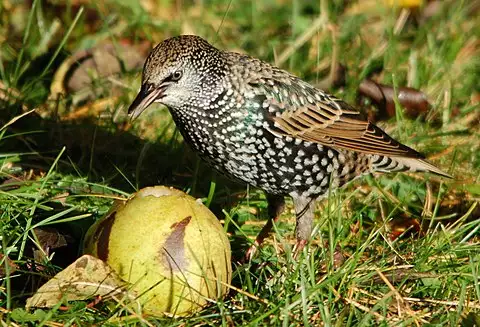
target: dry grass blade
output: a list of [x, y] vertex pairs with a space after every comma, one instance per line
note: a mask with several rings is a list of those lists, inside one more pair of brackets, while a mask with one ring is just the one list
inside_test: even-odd
[[271, 303], [268, 300], [260, 298], [255, 295], [245, 291], [230, 284], [228, 284], [222, 281], [219, 281], [221, 284], [235, 291], [252, 299], [259, 302], [267, 305]]
[[26, 116], [36, 111], [36, 109], [33, 109], [29, 111], [21, 114], [13, 118], [3, 126], [0, 128], [0, 132], [9, 126], [13, 124], [17, 121], [25, 116]]
[[350, 304], [363, 311], [373, 316], [377, 319], [378, 322], [382, 322], [386, 320], [387, 320], [387, 318], [374, 311], [373, 311], [369, 308], [359, 303], [351, 298], [352, 294], [351, 295], [350, 293], [348, 298], [342, 297], [338, 291], [333, 288], [330, 290], [332, 290], [337, 298], [342, 300], [349, 304]]
[[426, 305], [428, 304], [432, 304], [450, 306], [456, 306], [454, 307], [463, 306], [472, 309], [480, 309], [480, 302], [478, 301], [468, 301], [464, 303], [462, 303], [458, 301], [449, 301], [441, 300], [429, 299], [419, 298], [403, 297], [403, 300], [406, 301], [414, 303], [422, 303]]
[[380, 277], [393, 293], [397, 302], [397, 311], [399, 316], [402, 317], [403, 315], [403, 311], [404, 311], [410, 316], [415, 319], [414, 320], [415, 324], [420, 327], [419, 321], [423, 323], [427, 323], [429, 322], [425, 320], [417, 315], [416, 312], [411, 309], [409, 305], [405, 301], [401, 295], [398, 291], [390, 282], [382, 272], [377, 268], [376, 271], [377, 273]]

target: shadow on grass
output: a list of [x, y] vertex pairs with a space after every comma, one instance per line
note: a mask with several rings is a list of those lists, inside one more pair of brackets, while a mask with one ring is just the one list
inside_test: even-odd
[[[161, 143], [153, 143], [142, 139], [130, 132], [114, 126], [111, 130], [97, 125], [91, 120], [69, 122], [41, 118], [36, 112], [22, 118], [9, 127], [9, 135], [15, 134], [17, 136], [2, 140], [2, 153], [32, 153], [27, 155], [22, 155], [21, 164], [23, 172], [32, 169], [36, 172], [46, 172], [51, 168], [62, 148], [65, 147], [65, 152], [60, 159], [55, 169], [59, 174], [87, 178], [88, 182], [106, 185], [128, 193], [135, 192], [134, 186], [143, 187], [157, 185], [173, 186], [186, 191], [195, 183], [194, 197], [207, 197], [212, 179], [216, 179], [216, 190], [210, 208], [220, 220], [224, 217], [223, 209], [229, 210], [237, 202], [242, 200], [245, 186], [216, 175], [213, 170], [204, 164], [188, 146], [179, 142]], [[70, 236], [69, 241], [62, 249], [54, 249], [55, 255], [49, 265], [65, 267], [71, 263], [81, 254], [83, 237], [85, 233], [98, 216], [53, 225], [61, 234]], [[15, 279], [13, 285], [22, 300], [30, 294], [56, 271], [52, 266], [46, 268], [35, 264], [32, 259], [27, 259], [21, 269], [28, 272]], [[34, 221], [41, 221], [47, 217], [66, 209], [59, 203], [48, 202], [48, 206], [55, 210], [46, 212], [38, 211], [35, 215]], [[234, 258], [241, 258], [248, 246], [248, 242], [243, 236], [243, 243], [236, 237], [232, 245]], [[2, 125], [16, 115], [8, 113], [17, 109], [12, 107], [0, 112], [0, 121]], [[35, 245], [28, 240], [25, 254], [25, 258], [34, 258]], [[95, 190], [87, 188], [75, 191], [84, 194], [96, 194]], [[70, 212], [72, 216], [86, 214], [84, 212]]]

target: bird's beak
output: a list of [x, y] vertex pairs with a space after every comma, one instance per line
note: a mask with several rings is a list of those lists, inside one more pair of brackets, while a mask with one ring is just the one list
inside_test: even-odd
[[149, 90], [148, 91], [147, 87], [143, 84], [140, 91], [130, 106], [128, 110], [128, 114], [131, 120], [134, 120], [146, 109], [157, 99], [160, 97], [165, 88], [161, 87]]

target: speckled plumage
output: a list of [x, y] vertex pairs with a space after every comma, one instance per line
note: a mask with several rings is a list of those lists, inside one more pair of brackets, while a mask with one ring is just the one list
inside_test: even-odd
[[[192, 146], [204, 160], [223, 174], [262, 189], [267, 193], [271, 207], [269, 211], [272, 219], [277, 217], [284, 205], [283, 196], [288, 195], [293, 198], [297, 213], [297, 238], [301, 248], [311, 234], [313, 216], [313, 200], [325, 195], [330, 187], [334, 189], [359, 176], [376, 171], [387, 172], [408, 170], [415, 171], [428, 171], [447, 176], [440, 170], [424, 160], [420, 154], [394, 140], [373, 124], [362, 119], [356, 110], [344, 102], [318, 89], [287, 72], [262, 61], [246, 55], [218, 50], [200, 37], [184, 35], [165, 40], [152, 50], [145, 64], [142, 81], [142, 89], [128, 111], [134, 119], [153, 102], [160, 102], [168, 107], [186, 142]], [[260, 243], [271, 225], [270, 221], [258, 239]]]

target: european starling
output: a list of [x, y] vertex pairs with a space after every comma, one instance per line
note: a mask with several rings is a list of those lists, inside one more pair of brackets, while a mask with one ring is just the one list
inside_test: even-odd
[[184, 35], [168, 39], [156, 46], [149, 55], [144, 65], [141, 90], [127, 111], [134, 120], [153, 102], [158, 102], [168, 107], [186, 142], [198, 152], [201, 158], [214, 168], [225, 175], [264, 190], [269, 203], [269, 220], [258, 236], [256, 244], [260, 244], [284, 208], [284, 196], [292, 196], [297, 216], [296, 225], [297, 253], [304, 247], [311, 234], [314, 215], [314, 200], [324, 197], [330, 188], [335, 189], [362, 175], [374, 172], [425, 171], [448, 177], [448, 175], [428, 162], [416, 151], [396, 141], [372, 123], [363, 119], [357, 110], [343, 101], [317, 88], [286, 71], [247, 55], [219, 50], [198, 36]]

